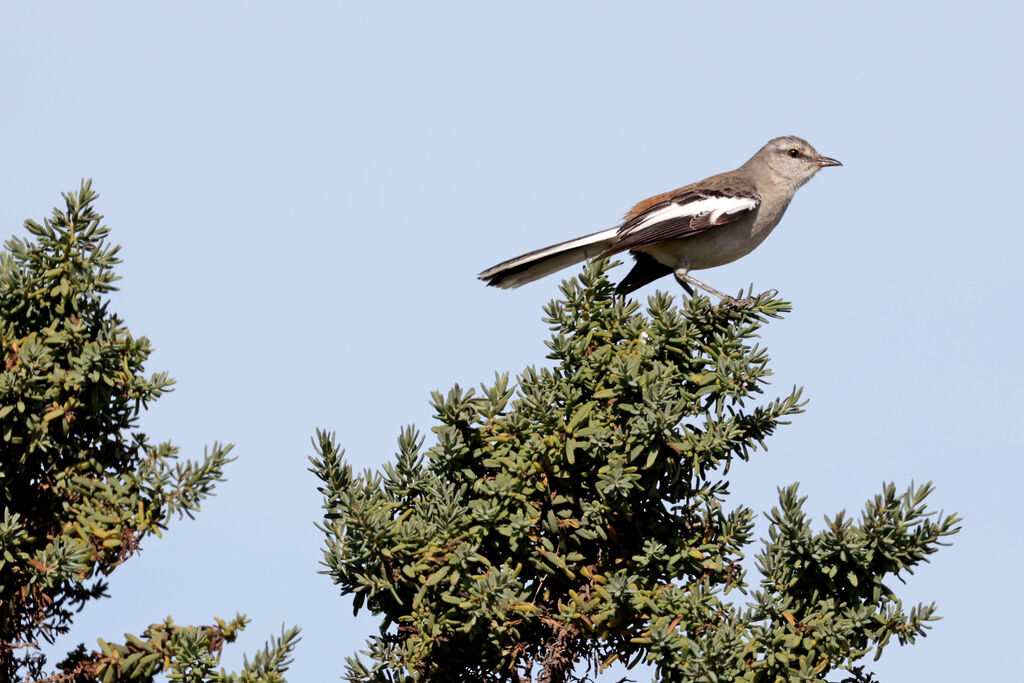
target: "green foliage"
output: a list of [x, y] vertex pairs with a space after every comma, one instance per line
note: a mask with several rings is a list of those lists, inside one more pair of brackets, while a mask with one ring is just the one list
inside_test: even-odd
[[[153, 680], [154, 674], [162, 669], [169, 680], [184, 683], [220, 682], [225, 683], [283, 683], [285, 679], [283, 675], [292, 661], [290, 654], [299, 640], [297, 628], [283, 630], [280, 637], [272, 639], [251, 661], [245, 657], [242, 673], [228, 673], [218, 666], [220, 653], [225, 643], [233, 642], [249, 621], [243, 615], [239, 615], [228, 624], [218, 618], [213, 626], [177, 626], [169, 617], [164, 623], [151, 625], [140, 637], [125, 633], [126, 643], [116, 645], [100, 640], [101, 654], [85, 660], [95, 679], [103, 681]], [[80, 663], [72, 656], [60, 666], [66, 670], [71, 670]]]
[[758, 558], [763, 575], [759, 590], [749, 592], [743, 563], [753, 530], [755, 511], [745, 507], [726, 508], [729, 466], [747, 459], [781, 423], [802, 410], [799, 389], [774, 399], [758, 401], [770, 375], [767, 353], [753, 343], [762, 324], [790, 309], [771, 293], [713, 306], [703, 296], [688, 300], [681, 311], [667, 294], [654, 294], [644, 314], [637, 303], [616, 298], [601, 261], [561, 287], [564, 298], [546, 306], [552, 368], [526, 368], [513, 387], [503, 375], [478, 393], [455, 386], [447, 395], [433, 393], [436, 443], [424, 452], [422, 438], [412, 426], [400, 433], [396, 459], [380, 471], [355, 475], [331, 433], [317, 431], [313, 463], [324, 497], [325, 571], [353, 601], [356, 613], [364, 606], [381, 617], [380, 632], [368, 641], [369, 661], [348, 659], [346, 678], [353, 681], [498, 680], [581, 680], [615, 660], [653, 663], [661, 680], [818, 680], [837, 668], [864, 677], [856, 661], [893, 638], [910, 643], [934, 616], [932, 606], [905, 611], [885, 582], [921, 562], [955, 529], [957, 517], [927, 513], [922, 502], [931, 487], [913, 488], [900, 498], [888, 486], [856, 526], [840, 515], [817, 534], [805, 520], [795, 486], [781, 492], [781, 507], [770, 514], [770, 537]]
[[[92, 207], [96, 195], [85, 181], [79, 192], [64, 194], [64, 206], [41, 224], [30, 220], [24, 223], [31, 239], [11, 238], [0, 255], [0, 601], [0, 680], [41, 677], [46, 663], [38, 645], [68, 631], [73, 616], [87, 601], [106, 596], [105, 576], [136, 553], [144, 539], [162, 532], [171, 516], [192, 515], [222, 476], [231, 446], [214, 445], [200, 462], [177, 461], [177, 449], [169, 442], [153, 444], [136, 427], [141, 410], [170, 390], [172, 382], [165, 373], [144, 376], [144, 365], [152, 350], [147, 338], [133, 336], [118, 317], [109, 311], [105, 295], [114, 289], [118, 247], [107, 244], [108, 230]], [[170, 620], [154, 625], [122, 646], [100, 643], [99, 651], [87, 652], [83, 646], [71, 653], [51, 680], [150, 680], [157, 671], [180, 673], [183, 680], [199, 680], [184, 662], [193, 661], [201, 668], [245, 625], [241, 616], [229, 624], [206, 627], [176, 627]], [[254, 672], [273, 658], [262, 680], [278, 680], [296, 634], [287, 631], [280, 646], [251, 667]]]

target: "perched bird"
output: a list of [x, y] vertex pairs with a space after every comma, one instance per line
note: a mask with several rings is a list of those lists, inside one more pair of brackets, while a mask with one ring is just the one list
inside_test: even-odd
[[671, 272], [685, 290], [692, 295], [691, 284], [724, 299], [729, 297], [690, 276], [690, 271], [716, 267], [736, 260], [754, 250], [778, 224], [796, 191], [825, 166], [842, 166], [839, 161], [821, 155], [805, 140], [793, 135], [771, 140], [739, 168], [644, 200], [635, 205], [615, 227], [530, 252], [497, 264], [477, 276], [489, 285], [507, 289], [515, 288], [592, 257], [603, 258], [628, 250], [633, 256], [636, 264], [616, 288], [619, 294], [625, 295]]

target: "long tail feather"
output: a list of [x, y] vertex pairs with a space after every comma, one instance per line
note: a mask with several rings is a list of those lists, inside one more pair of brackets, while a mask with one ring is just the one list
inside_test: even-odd
[[506, 289], [515, 288], [548, 275], [597, 255], [612, 245], [618, 238], [618, 226], [527, 253], [500, 263], [480, 273], [477, 278], [485, 281], [488, 285]]

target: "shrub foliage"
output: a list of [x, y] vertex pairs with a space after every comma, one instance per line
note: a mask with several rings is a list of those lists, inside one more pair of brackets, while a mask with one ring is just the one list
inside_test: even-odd
[[526, 368], [513, 386], [505, 375], [476, 391], [459, 387], [433, 395], [436, 442], [426, 450], [420, 432], [409, 426], [399, 435], [397, 455], [378, 472], [354, 473], [332, 433], [317, 431], [313, 463], [324, 497], [325, 571], [354, 602], [355, 613], [364, 608], [381, 618], [379, 634], [369, 639], [365, 656], [348, 659], [346, 678], [353, 681], [560, 681], [588, 679], [615, 660], [651, 663], [660, 680], [817, 680], [840, 668], [856, 680], [870, 680], [857, 661], [892, 641], [913, 642], [935, 617], [933, 604], [906, 609], [890, 587], [957, 531], [958, 517], [928, 511], [923, 503], [932, 486], [911, 487], [901, 494], [887, 484], [855, 523], [840, 513], [817, 532], [810, 527], [795, 485], [780, 490], [780, 504], [769, 513], [769, 537], [756, 557], [759, 576], [749, 583], [745, 551], [753, 541], [754, 510], [728, 503], [730, 465], [748, 459], [780, 425], [803, 409], [799, 390], [765, 400], [769, 356], [754, 341], [762, 325], [790, 309], [773, 292], [713, 305], [704, 297], [689, 298], [681, 309], [663, 292], [650, 297], [647, 307], [615, 297], [602, 260], [562, 286], [563, 298], [545, 307], [552, 368]]
[[[30, 238], [11, 238], [0, 255], [0, 585], [0, 680], [42, 679], [46, 662], [42, 646], [69, 631], [74, 614], [90, 601], [107, 596], [106, 576], [137, 553], [145, 539], [159, 535], [173, 516], [192, 515], [222, 476], [232, 446], [215, 444], [201, 461], [180, 461], [171, 442], [153, 444], [137, 427], [140, 412], [172, 388], [166, 372], [145, 376], [143, 367], [152, 350], [148, 339], [130, 334], [123, 321], [109, 310], [107, 296], [114, 288], [118, 248], [107, 243], [109, 232], [92, 206], [97, 196], [86, 181], [78, 192], [64, 194], [64, 207], [42, 222], [25, 221]], [[94, 651], [80, 645], [45, 681], [146, 681], [163, 671], [176, 680], [280, 681], [298, 632], [287, 629], [238, 674], [215, 673], [222, 645], [233, 640], [248, 620], [240, 615], [210, 626], [178, 626], [169, 618], [118, 645], [100, 639]]]

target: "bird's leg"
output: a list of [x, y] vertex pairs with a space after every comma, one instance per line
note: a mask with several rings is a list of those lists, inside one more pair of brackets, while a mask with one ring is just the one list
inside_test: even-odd
[[693, 289], [687, 281], [691, 278], [685, 275], [681, 276], [677, 273], [676, 273], [675, 277], [686, 293], [692, 298], [695, 294]]
[[733, 300], [731, 296], [721, 292], [698, 280], [688, 275], [684, 275], [682, 279], [676, 278], [682, 283], [684, 280], [689, 283], [703, 290], [708, 293], [718, 297], [723, 300]]
[[689, 275], [687, 265], [684, 261], [680, 261], [674, 271], [674, 275], [677, 281], [691, 297], [694, 293], [690, 285], [695, 286], [707, 292], [724, 300], [731, 300], [731, 297], [705, 284]]
[[689, 261], [684, 257], [680, 257], [673, 272], [675, 279], [692, 299], [694, 292], [688, 281], [692, 279], [688, 276], [689, 266]]

